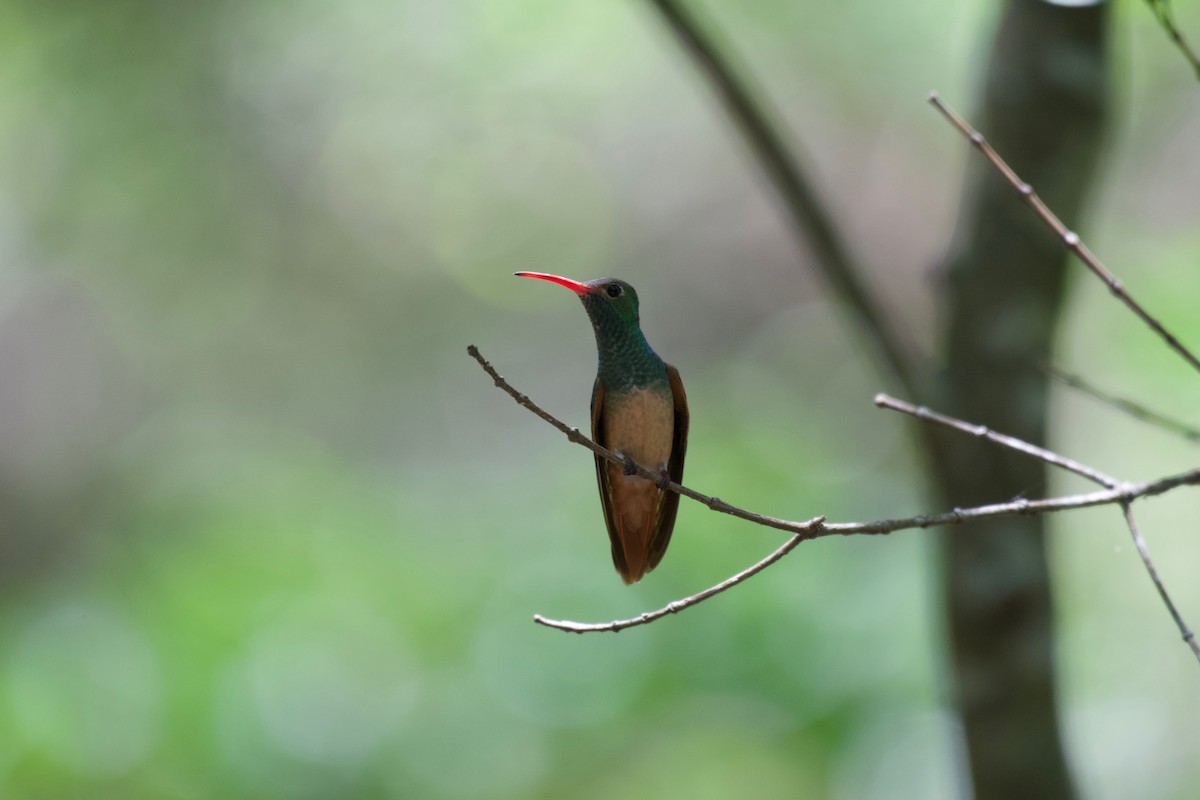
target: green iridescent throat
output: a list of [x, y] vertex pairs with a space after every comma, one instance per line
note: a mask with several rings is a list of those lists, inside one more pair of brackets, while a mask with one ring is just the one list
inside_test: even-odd
[[599, 361], [598, 376], [608, 392], [625, 392], [642, 388], [668, 388], [668, 381], [664, 363], [648, 344], [641, 330], [637, 317], [625, 319], [612, 304], [602, 297], [584, 296], [583, 300], [595, 333]]

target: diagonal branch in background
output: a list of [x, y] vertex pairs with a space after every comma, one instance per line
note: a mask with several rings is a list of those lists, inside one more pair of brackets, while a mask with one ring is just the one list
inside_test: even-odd
[[[1019, 440], [878, 394], [876, 404], [946, 425], [1042, 459], [1108, 486], [1102, 491], [1037, 500], [1020, 498], [1007, 502], [902, 518], [868, 522], [826, 523], [823, 516], [800, 522], [765, 516], [733, 506], [673, 482], [667, 483], [666, 488], [696, 501], [713, 510], [732, 515], [760, 525], [790, 532], [792, 537], [774, 552], [754, 565], [710, 588], [634, 618], [603, 623], [581, 623], [534, 616], [537, 623], [569, 632], [614, 632], [649, 623], [698, 604], [739, 584], [779, 560], [802, 541], [836, 535], [878, 535], [900, 530], [954, 525], [980, 520], [1055, 512], [1112, 504], [1128, 505], [1137, 499], [1159, 495], [1183, 486], [1200, 485], [1200, 468], [1145, 483], [1123, 483], [1062, 456]], [[467, 351], [492, 379], [496, 386], [511, 396], [516, 402], [566, 435], [568, 439], [617, 464], [624, 465], [624, 460], [556, 418], [506, 381], [482, 355], [476, 346], [470, 344]], [[638, 475], [658, 481], [658, 473], [636, 464]]]
[[714, 89], [730, 119], [735, 123], [766, 176], [784, 202], [793, 236], [815, 253], [818, 268], [827, 282], [854, 313], [869, 342], [909, 395], [919, 396], [911, 346], [901, 344], [905, 339], [867, 287], [866, 270], [855, 262], [810, 178], [784, 143], [776, 117], [750, 87], [747, 78], [738, 77], [734, 68], [688, 11], [676, 0], [649, 0]]
[[936, 91], [929, 95], [929, 102], [976, 148], [977, 148], [1018, 193], [1021, 198], [1060, 239], [1068, 250], [1074, 254], [1109, 288], [1110, 292], [1164, 340], [1169, 347], [1182, 357], [1200, 373], [1200, 360], [1124, 289], [1122, 282], [1115, 277], [1086, 246], [1077, 234], [1069, 229], [1048, 207], [1029, 184], [1023, 181], [986, 140], [983, 135], [942, 102]]
[[1200, 430], [1185, 423], [1157, 412], [1131, 400], [1111, 394], [1080, 377], [1050, 365], [1044, 369], [1067, 386], [1121, 411], [1142, 422], [1179, 435], [1192, 442], [1200, 442]]
[[1174, 15], [1168, 0], [1145, 0], [1169, 37], [1181, 52], [1194, 70], [1198, 79], [1200, 79], [1200, 59], [1180, 31], [1174, 19]]
[[[1122, 482], [1081, 463], [1012, 437], [990, 431], [986, 426], [974, 425], [881, 394], [876, 396], [875, 402], [877, 406], [906, 413], [919, 419], [952, 428], [1020, 452], [1081, 476], [1111, 490], [1119, 488]], [[1120, 501], [1126, 521], [1144, 565], [1161, 598], [1180, 631], [1183, 638], [1200, 661], [1200, 649], [1193, 634], [1178, 611], [1158, 573], [1148, 552], [1148, 548], [1132, 515], [1131, 501]]]

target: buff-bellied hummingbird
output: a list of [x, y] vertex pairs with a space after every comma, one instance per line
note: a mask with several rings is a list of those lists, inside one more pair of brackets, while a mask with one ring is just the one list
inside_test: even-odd
[[[648, 344], [640, 328], [638, 295], [631, 284], [610, 277], [581, 282], [549, 274], [517, 271], [517, 276], [546, 280], [568, 288], [579, 296], [592, 323], [598, 351], [598, 369], [591, 400], [592, 437], [598, 444], [626, 458], [625, 468], [596, 455], [595, 463], [603, 512], [609, 535], [614, 566], [627, 585], [636, 582], [659, 564], [668, 546], [676, 518], [679, 496], [661, 487], [667, 479], [681, 484], [689, 423], [687, 400], [678, 371], [659, 357]], [[631, 473], [634, 463], [660, 471], [659, 483]]]

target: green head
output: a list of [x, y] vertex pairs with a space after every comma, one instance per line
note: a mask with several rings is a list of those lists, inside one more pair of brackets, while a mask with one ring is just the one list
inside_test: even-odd
[[593, 323], [598, 328], [639, 327], [639, 304], [636, 290], [628, 282], [612, 278], [601, 278], [583, 282], [549, 274], [533, 272], [516, 272], [517, 276], [541, 279], [561, 285], [575, 292], [580, 298]]
[[540, 279], [561, 285], [576, 293], [587, 311], [595, 332], [600, 364], [600, 375], [610, 387], [640, 385], [665, 381], [665, 366], [649, 346], [640, 330], [638, 294], [628, 282], [612, 278], [603, 278], [582, 282], [550, 274], [531, 272], [516, 272], [517, 276]]

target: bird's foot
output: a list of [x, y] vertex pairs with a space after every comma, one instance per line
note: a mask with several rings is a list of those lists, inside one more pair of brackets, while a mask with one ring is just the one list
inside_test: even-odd
[[659, 478], [657, 482], [657, 487], [661, 490], [665, 491], [671, 482], [671, 477], [669, 471], [665, 468], [659, 468]]
[[637, 465], [630, 456], [622, 453], [624, 460], [623, 471], [626, 476], [632, 476], [637, 474]]

